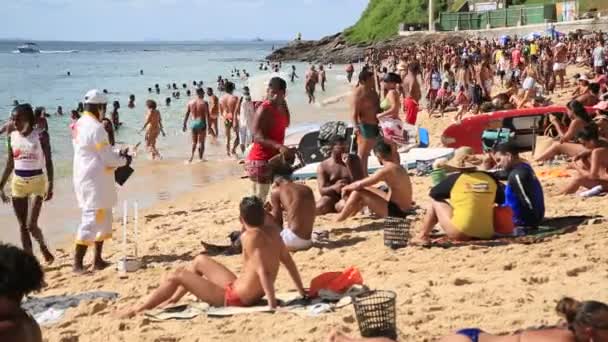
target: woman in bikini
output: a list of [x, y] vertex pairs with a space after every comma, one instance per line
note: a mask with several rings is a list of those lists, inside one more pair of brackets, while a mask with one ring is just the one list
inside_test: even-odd
[[559, 140], [554, 142], [547, 150], [534, 160], [538, 162], [543, 162], [551, 159], [558, 155], [564, 154], [570, 157], [574, 157], [586, 149], [580, 144], [574, 142], [578, 133], [586, 126], [592, 122], [592, 119], [586, 111], [583, 105], [579, 102], [574, 100], [568, 103], [567, 108], [567, 116], [571, 121], [567, 128], [563, 128], [558, 118], [552, 115], [550, 116], [550, 120], [558, 132]]
[[[479, 329], [464, 329], [444, 338], [439, 342], [608, 342], [608, 305], [595, 301], [580, 302], [570, 298], [563, 298], [557, 305], [556, 310], [559, 315], [566, 319], [567, 325], [533, 330], [526, 330], [507, 335], [495, 335], [486, 333]], [[334, 331], [329, 335], [328, 342], [392, 342], [392, 340], [384, 338], [353, 339]]]
[[[47, 246], [41, 229], [38, 225], [38, 220], [42, 207], [43, 201], [50, 201], [53, 196], [53, 182], [54, 176], [50, 145], [48, 139], [43, 138], [41, 129], [36, 127], [36, 118], [32, 108], [28, 103], [16, 106], [14, 112], [16, 129], [9, 134], [7, 142], [8, 147], [7, 162], [0, 183], [0, 197], [6, 204], [10, 199], [4, 194], [4, 188], [10, 176], [12, 175], [11, 187], [13, 208], [20, 226], [21, 241], [23, 249], [33, 255], [31, 236], [37, 241], [46, 263], [53, 263], [54, 257]], [[34, 198], [30, 212], [30, 198]]]
[[387, 73], [382, 80], [384, 93], [383, 99], [380, 104], [381, 112], [375, 116], [377, 117], [384, 136], [391, 144], [404, 143], [402, 122], [399, 117], [401, 104], [400, 103], [400, 96], [397, 90], [397, 86], [401, 84], [401, 77], [394, 73]]
[[166, 135], [162, 123], [161, 113], [157, 109], [157, 105], [155, 101], [151, 100], [146, 100], [146, 106], [148, 110], [146, 117], [145, 123], [140, 132], [146, 130], [145, 136], [146, 146], [151, 155], [152, 160], [158, 159], [162, 159], [160, 154], [156, 147], [157, 138], [161, 132], [164, 138]]

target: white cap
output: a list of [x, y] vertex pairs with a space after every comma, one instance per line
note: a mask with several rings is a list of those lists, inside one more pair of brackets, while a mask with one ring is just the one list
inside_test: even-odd
[[585, 81], [589, 82], [589, 81], [588, 77], [584, 74], [582, 74], [578, 79], [578, 81]]
[[97, 89], [94, 89], [87, 92], [84, 98], [84, 103], [87, 104], [107, 104], [108, 100], [106, 96], [101, 91]]

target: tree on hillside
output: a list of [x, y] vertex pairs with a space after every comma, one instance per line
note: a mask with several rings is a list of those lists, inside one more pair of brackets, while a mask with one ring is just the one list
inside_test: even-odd
[[[428, 22], [428, 0], [370, 0], [368, 5], [361, 17], [355, 25], [345, 30], [346, 39], [354, 43], [376, 41], [386, 39], [391, 37], [397, 35], [400, 23], [415, 24], [423, 24]], [[455, 1], [451, 0], [434, 0], [434, 11], [436, 15], [441, 11], [445, 11]]]

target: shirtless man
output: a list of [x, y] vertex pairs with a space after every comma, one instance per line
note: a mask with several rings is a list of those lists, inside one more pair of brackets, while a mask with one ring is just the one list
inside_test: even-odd
[[224, 121], [226, 140], [226, 152], [229, 157], [236, 153], [236, 149], [238, 146], [238, 134], [232, 147], [231, 146], [231, 139], [233, 128], [235, 124], [235, 120], [239, 102], [239, 97], [233, 95], [235, 87], [234, 83], [230, 82], [226, 82], [225, 87], [226, 94], [221, 97], [219, 103], [219, 107], [220, 113]]
[[491, 69], [487, 60], [484, 60], [479, 67], [477, 73], [478, 81], [482, 88], [483, 94], [484, 99], [491, 99], [493, 78]]
[[[312, 191], [308, 186], [300, 184], [293, 183], [287, 175], [275, 175], [271, 196], [271, 201], [272, 209], [271, 214], [279, 226], [283, 228], [280, 234], [289, 251], [300, 251], [309, 249], [312, 245], [312, 234], [315, 218], [316, 209], [314, 196]], [[284, 210], [286, 213], [287, 224], [284, 226], [283, 217]]]
[[181, 267], [174, 271], [142, 304], [124, 310], [117, 315], [122, 318], [129, 318], [147, 310], [166, 304], [177, 303], [187, 292], [191, 293], [201, 300], [215, 307], [231, 306], [242, 307], [255, 305], [265, 294], [271, 309], [278, 308], [274, 285], [281, 263], [286, 267], [300, 294], [306, 296], [298, 270], [279, 234], [278, 228], [274, 225], [264, 224], [265, 213], [262, 201], [254, 197], [245, 197], [240, 204], [240, 220], [243, 225], [243, 231], [240, 237], [243, 248], [243, 265], [241, 273], [238, 277], [223, 265], [204, 255], [198, 255], [188, 267]]
[[562, 190], [560, 194], [573, 194], [581, 187], [591, 189], [599, 185], [602, 185], [604, 191], [608, 190], [608, 142], [599, 138], [599, 134], [597, 126], [593, 125], [589, 125], [582, 130], [577, 136], [578, 141], [587, 149], [574, 158], [573, 167], [577, 172], [577, 174], [566, 187]]
[[212, 137], [212, 142], [216, 142], [219, 133], [218, 128], [219, 106], [219, 100], [217, 96], [213, 92], [213, 88], [207, 88], [207, 93], [209, 100], [209, 110], [210, 110], [208, 127], [209, 133]]
[[309, 102], [309, 104], [314, 103], [315, 103], [316, 100], [314, 94], [316, 86], [316, 85], [319, 81], [319, 76], [316, 70], [314, 65], [311, 65], [310, 69], [307, 72], [305, 76], [305, 89], [308, 96]]
[[568, 62], [567, 49], [564, 43], [561, 42], [556, 45], [554, 50], [555, 62], [553, 68], [554, 74], [556, 78], [559, 78], [560, 83], [560, 87], [563, 91], [564, 87], [564, 80], [566, 73], [566, 67]]
[[[360, 211], [363, 207], [367, 206], [372, 212], [381, 217], [388, 217], [405, 218], [409, 213], [412, 208], [412, 185], [406, 169], [403, 168], [396, 159], [396, 155], [392, 152], [392, 146], [381, 140], [374, 146], [374, 152], [383, 167], [372, 175], [362, 180], [358, 181], [346, 186], [342, 189], [343, 195], [350, 194], [342, 211], [336, 220], [339, 222], [343, 221]], [[369, 188], [383, 181], [389, 188], [389, 197], [388, 199], [374, 191], [377, 189]]]
[[346, 142], [344, 139], [335, 141], [332, 147], [330, 158], [321, 162], [317, 170], [318, 189], [321, 197], [316, 204], [316, 208], [317, 215], [324, 215], [330, 213], [340, 213], [344, 206], [344, 201], [342, 198], [342, 188], [353, 182], [363, 178], [363, 172], [360, 161], [357, 155], [348, 154]]
[[418, 64], [413, 63], [409, 65], [407, 75], [403, 81], [403, 89], [405, 96], [404, 102], [405, 120], [408, 124], [415, 125], [417, 120], [417, 116], [420, 100], [422, 96], [422, 92], [417, 78], [418, 72]]
[[207, 103], [204, 99], [205, 92], [200, 88], [196, 90], [197, 97], [188, 103], [183, 125], [183, 132], [186, 132], [187, 128], [187, 124], [190, 114], [192, 115], [192, 122], [190, 126], [192, 137], [192, 147], [191, 156], [188, 162], [191, 163], [193, 160], [195, 151], [198, 145], [199, 158], [202, 162], [205, 148], [205, 143], [207, 124], [207, 120], [209, 116], [209, 108]]
[[319, 65], [319, 70], [318, 75], [320, 82], [322, 91], [325, 92], [325, 84], [327, 80], [326, 76], [326, 72], [324, 69], [323, 65]]
[[365, 68], [359, 75], [359, 82], [353, 93], [353, 109], [352, 118], [356, 133], [358, 133], [358, 155], [361, 160], [363, 174], [367, 176], [367, 170], [369, 154], [375, 145], [380, 135], [379, 123], [376, 115], [380, 112], [379, 101], [379, 97], [375, 90], [374, 74]]

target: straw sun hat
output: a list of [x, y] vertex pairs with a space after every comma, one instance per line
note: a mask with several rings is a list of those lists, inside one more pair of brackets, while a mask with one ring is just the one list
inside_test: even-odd
[[463, 146], [455, 150], [453, 158], [449, 162], [445, 163], [448, 168], [453, 169], [457, 171], [475, 171], [480, 163], [480, 160], [475, 156], [472, 148], [467, 146]]

